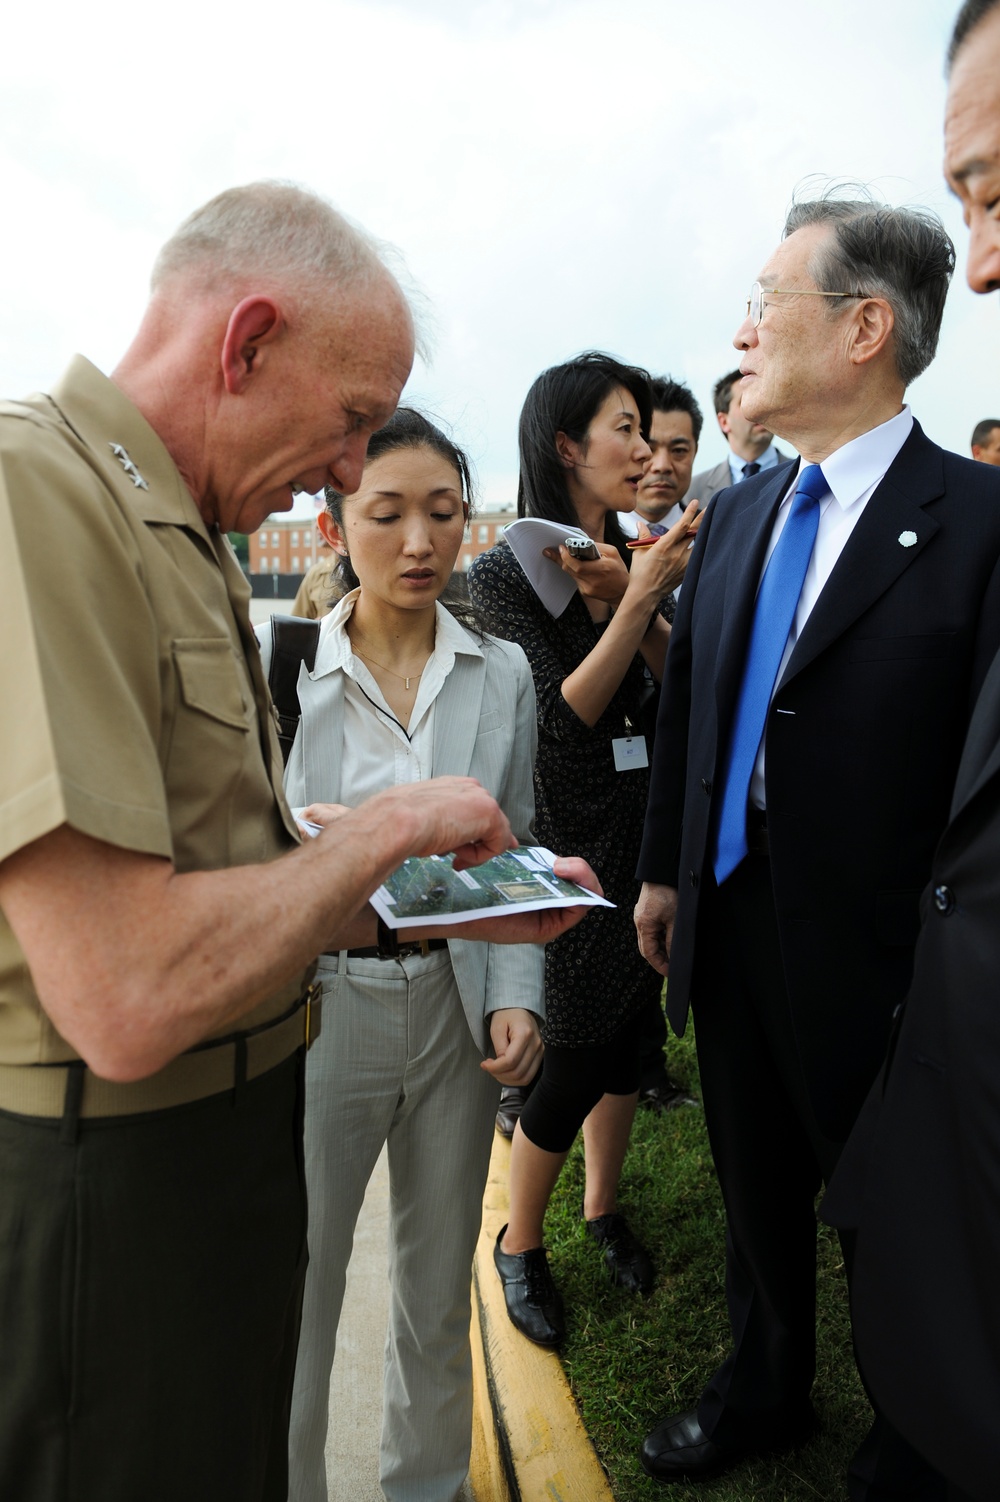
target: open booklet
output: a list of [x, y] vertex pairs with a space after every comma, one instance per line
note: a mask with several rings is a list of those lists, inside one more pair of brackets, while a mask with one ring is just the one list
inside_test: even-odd
[[459, 924], [476, 918], [499, 916], [504, 912], [527, 911], [579, 905], [613, 907], [610, 902], [580, 886], [555, 875], [551, 867], [556, 857], [545, 848], [526, 846], [497, 856], [468, 870], [456, 871], [449, 856], [435, 856], [409, 859], [372, 895], [371, 904], [389, 928], [402, 929], [433, 925]]
[[503, 535], [535, 591], [551, 614], [557, 618], [563, 613], [577, 589], [575, 581], [555, 562], [545, 557], [543, 549], [550, 548], [556, 549], [570, 537], [577, 537], [590, 542], [588, 535], [579, 527], [532, 517], [519, 519], [508, 524]]

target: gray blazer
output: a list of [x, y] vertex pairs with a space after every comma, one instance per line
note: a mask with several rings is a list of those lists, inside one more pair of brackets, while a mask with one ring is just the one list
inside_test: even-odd
[[[691, 485], [680, 503], [681, 507], [686, 506], [695, 497], [700, 501], [700, 509], [704, 509], [713, 495], [720, 490], [733, 484], [728, 456], [711, 468], [704, 470], [693, 476]], [[786, 463], [792, 456], [776, 448], [779, 464]]]
[[[434, 703], [433, 767], [435, 775], [474, 776], [498, 800], [520, 842], [531, 843], [534, 812], [533, 770], [537, 732], [533, 679], [522, 648], [513, 643], [487, 636], [481, 644], [469, 634], [480, 650], [479, 655], [459, 654]], [[465, 1014], [477, 1045], [484, 1054], [490, 1051], [488, 1019], [492, 1011], [519, 1006], [544, 1018], [544, 947], [540, 945], [497, 945], [450, 938], [449, 951]], [[339, 749], [343, 734], [344, 676], [339, 668], [309, 672], [301, 665], [297, 687], [302, 716], [285, 774], [285, 791], [291, 805], [300, 806], [313, 802], [341, 802]], [[271, 632], [263, 627], [258, 632], [266, 677], [270, 665]]]

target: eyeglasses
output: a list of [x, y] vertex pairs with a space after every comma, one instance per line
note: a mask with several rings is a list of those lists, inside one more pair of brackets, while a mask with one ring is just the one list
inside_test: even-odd
[[747, 300], [747, 314], [755, 328], [760, 324], [765, 306], [764, 297], [776, 295], [811, 295], [824, 297], [858, 299], [865, 299], [868, 294], [856, 293], [826, 292], [814, 289], [794, 289], [764, 288], [758, 280], [752, 284], [750, 295]]

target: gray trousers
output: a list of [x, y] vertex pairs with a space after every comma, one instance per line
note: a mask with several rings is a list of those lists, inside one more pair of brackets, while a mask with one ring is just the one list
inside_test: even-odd
[[306, 1154], [310, 1255], [292, 1409], [289, 1502], [327, 1502], [325, 1459], [330, 1377], [354, 1231], [367, 1184], [383, 1145], [387, 1142], [390, 1183], [390, 1314], [386, 1341], [380, 1479], [388, 1502], [453, 1502], [467, 1474], [471, 1444], [471, 1265], [479, 1230], [499, 1089], [480, 1067], [482, 1057], [466, 1022], [447, 950], [396, 961], [329, 956], [321, 960], [319, 976], [324, 988], [323, 1028], [307, 1059]]

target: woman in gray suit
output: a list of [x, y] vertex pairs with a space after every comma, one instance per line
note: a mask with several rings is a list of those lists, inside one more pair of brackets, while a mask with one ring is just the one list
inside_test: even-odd
[[[453, 1502], [467, 1473], [471, 1441], [470, 1287], [500, 1084], [530, 1081], [540, 1063], [543, 957], [538, 946], [491, 946], [457, 939], [401, 946], [398, 959], [366, 949], [323, 955], [318, 968], [324, 991], [323, 1027], [307, 1061], [306, 1168], [310, 1210], [310, 1256], [291, 1424], [290, 1493], [291, 1502], [326, 1502], [325, 1451], [329, 1379], [356, 1220], [372, 1168], [387, 1141], [390, 1173], [391, 1307], [386, 1354], [380, 1476], [389, 1502]], [[301, 719], [285, 777], [291, 804], [356, 804], [379, 788], [447, 773], [472, 775], [497, 797], [519, 839], [528, 840], [533, 812], [534, 690], [522, 649], [471, 630], [438, 602], [454, 568], [469, 511], [470, 479], [466, 456], [420, 414], [403, 408], [371, 441], [360, 490], [348, 499], [331, 492], [320, 526], [339, 557], [349, 591], [322, 623], [314, 669], [299, 672]]]

